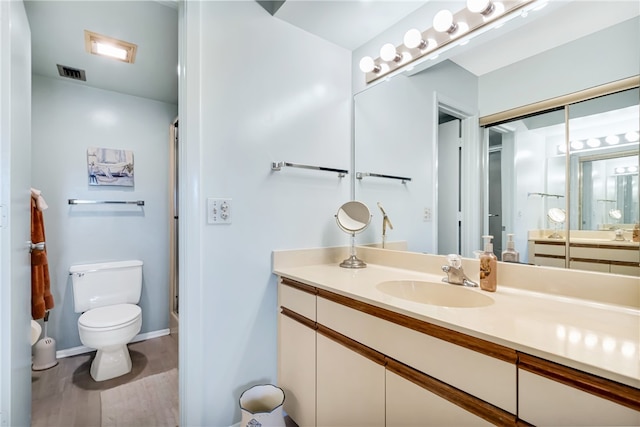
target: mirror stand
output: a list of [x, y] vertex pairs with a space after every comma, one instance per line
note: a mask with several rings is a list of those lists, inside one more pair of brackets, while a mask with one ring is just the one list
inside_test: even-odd
[[355, 234], [364, 230], [369, 224], [371, 219], [371, 215], [367, 206], [361, 202], [355, 201], [351, 201], [342, 205], [335, 216], [339, 228], [345, 232], [350, 234], [351, 238], [350, 251], [350, 256], [338, 265], [344, 268], [362, 268], [366, 267], [366, 263], [356, 257], [355, 240]]
[[340, 267], [347, 268], [362, 268], [366, 267], [366, 263], [358, 258], [357, 258], [356, 254], [355, 243], [355, 233], [352, 233], [351, 235], [350, 256], [339, 264]]

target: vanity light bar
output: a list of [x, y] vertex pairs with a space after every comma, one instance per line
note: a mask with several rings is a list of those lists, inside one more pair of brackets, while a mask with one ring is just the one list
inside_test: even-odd
[[528, 11], [540, 7], [539, 2], [545, 3], [549, 0], [508, 0], [504, 1], [491, 1], [479, 12], [472, 12], [470, 8], [476, 10], [473, 5], [474, 1], [468, 2], [468, 6], [454, 14], [449, 11], [440, 11], [434, 19], [433, 27], [426, 30], [421, 33], [415, 29], [411, 29], [405, 34], [404, 43], [394, 48], [392, 44], [388, 43], [383, 46], [380, 52], [380, 56], [375, 60], [370, 56], [363, 57], [360, 62], [360, 70], [365, 73], [366, 83], [370, 83], [404, 67], [410, 64], [416, 65], [418, 60], [422, 61], [430, 59], [434, 59], [441, 53], [457, 45], [465, 44], [473, 37], [504, 23], [520, 14], [525, 16]]
[[[613, 146], [617, 146], [638, 145], [639, 135], [638, 131], [630, 131], [623, 134], [611, 134], [604, 137], [592, 137], [585, 140], [584, 141], [579, 139], [571, 140], [570, 147], [572, 152], [581, 151], [593, 150], [607, 148]], [[563, 143], [557, 146], [557, 153], [561, 155], [566, 154], [566, 147]]]

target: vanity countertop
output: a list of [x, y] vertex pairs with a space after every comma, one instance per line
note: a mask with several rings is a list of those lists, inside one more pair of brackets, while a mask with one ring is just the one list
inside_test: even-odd
[[333, 262], [301, 265], [293, 263], [280, 264], [274, 260], [274, 273], [313, 286], [463, 333], [635, 387], [640, 389], [640, 311], [636, 307], [611, 304], [500, 285], [495, 293], [482, 291], [478, 288], [464, 288], [463, 291], [483, 293], [493, 299], [493, 304], [484, 307], [464, 308], [452, 308], [418, 303], [388, 295], [377, 289], [378, 283], [394, 280], [414, 280], [440, 282], [445, 275], [370, 263], [364, 269], [346, 269]]

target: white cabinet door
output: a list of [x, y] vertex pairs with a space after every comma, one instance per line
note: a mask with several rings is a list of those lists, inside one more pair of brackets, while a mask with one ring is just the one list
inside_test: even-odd
[[358, 427], [363, 426], [372, 427], [385, 425], [385, 367], [318, 333], [317, 338], [317, 425], [324, 427]]
[[396, 427], [424, 427], [431, 426], [444, 427], [449, 426], [453, 427], [470, 426], [488, 426], [493, 425], [479, 417], [400, 376], [387, 370], [386, 375], [386, 425]]
[[284, 391], [285, 395], [284, 410], [300, 427], [315, 427], [316, 415], [316, 371], [316, 331], [285, 315], [279, 313], [279, 331], [278, 384]]
[[640, 412], [586, 392], [543, 377], [534, 373], [519, 369], [519, 417], [526, 422], [541, 426], [640, 426]]

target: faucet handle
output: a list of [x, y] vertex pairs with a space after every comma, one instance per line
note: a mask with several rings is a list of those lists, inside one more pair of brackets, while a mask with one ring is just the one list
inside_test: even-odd
[[447, 254], [447, 259], [448, 265], [452, 267], [457, 269], [461, 268], [462, 264], [461, 258], [460, 255], [456, 254], [449, 254], [448, 256]]

